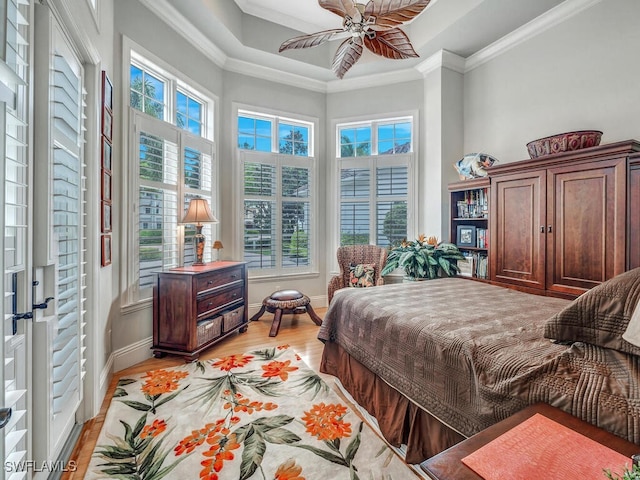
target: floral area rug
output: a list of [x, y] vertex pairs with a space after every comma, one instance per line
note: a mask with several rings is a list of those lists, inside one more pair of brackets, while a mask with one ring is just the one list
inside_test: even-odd
[[287, 346], [268, 348], [168, 369], [160, 369], [120, 380], [108, 411], [85, 477], [89, 479], [107, 478], [152, 480], [165, 478], [170, 479], [244, 480], [248, 479], [289, 480], [366, 479], [403, 480], [417, 478], [415, 473], [346, 405], [336, 393]]

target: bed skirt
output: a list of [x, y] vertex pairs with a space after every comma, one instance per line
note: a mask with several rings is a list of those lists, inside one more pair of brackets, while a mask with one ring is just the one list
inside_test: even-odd
[[359, 405], [377, 419], [380, 430], [389, 444], [395, 447], [406, 444], [406, 464], [417, 464], [465, 439], [464, 436], [443, 424], [437, 419], [413, 403], [374, 374], [335, 343], [325, 342], [320, 368], [320, 372], [338, 377], [345, 389], [349, 392]]

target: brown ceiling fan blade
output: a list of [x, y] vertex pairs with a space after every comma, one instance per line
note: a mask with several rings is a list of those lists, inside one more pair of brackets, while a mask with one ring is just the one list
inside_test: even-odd
[[378, 31], [373, 39], [365, 36], [364, 43], [367, 48], [374, 53], [383, 57], [393, 59], [405, 59], [419, 56], [415, 51], [407, 35], [401, 29], [396, 28], [379, 32]]
[[388, 0], [381, 2], [375, 2], [372, 0], [365, 6], [364, 18], [368, 20], [371, 16], [375, 17], [375, 24], [371, 27], [376, 30], [381, 30], [390, 29], [407, 22], [411, 20], [422, 12], [429, 4], [431, 0]]
[[313, 47], [321, 44], [332, 39], [336, 34], [344, 33], [344, 29], [332, 29], [292, 38], [282, 43], [279, 49], [279, 52], [290, 49], [297, 49]]
[[344, 75], [358, 60], [362, 56], [363, 48], [362, 39], [357, 37], [345, 39], [338, 48], [333, 60], [332, 68], [335, 74], [341, 79], [342, 79]]
[[353, 0], [318, 0], [319, 5], [323, 8], [332, 12], [341, 17], [345, 17], [347, 15], [353, 18], [357, 15], [359, 15], [359, 12], [355, 6]]

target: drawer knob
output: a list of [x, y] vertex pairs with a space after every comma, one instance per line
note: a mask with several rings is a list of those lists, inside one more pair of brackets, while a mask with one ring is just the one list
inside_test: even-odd
[[213, 282], [214, 281], [210, 280], [206, 283], [209, 285], [213, 284]]
[[239, 276], [237, 274], [233, 274], [232, 277], [232, 278], [236, 278]]
[[213, 305], [213, 302], [210, 302], [206, 305], [209, 307]]
[[233, 293], [233, 295], [232, 295], [234, 298], [237, 297], [237, 293]]

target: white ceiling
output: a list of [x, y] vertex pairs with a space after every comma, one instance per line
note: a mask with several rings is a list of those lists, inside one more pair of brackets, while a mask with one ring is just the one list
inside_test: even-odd
[[194, 45], [226, 69], [291, 83], [307, 83], [308, 88], [327, 91], [327, 85], [355, 85], [360, 78], [371, 82], [372, 77], [391, 79], [398, 76], [418, 78], [421, 63], [442, 49], [467, 58], [513, 32], [540, 18], [565, 15], [574, 0], [433, 0], [425, 10], [410, 23], [402, 26], [420, 57], [416, 59], [392, 60], [379, 57], [367, 51], [341, 81], [337, 79], [331, 69], [331, 62], [339, 41], [332, 41], [316, 47], [278, 53], [279, 44], [291, 37], [333, 28], [341, 28], [343, 19], [319, 6], [316, 0], [185, 0], [140, 0], [176, 30], [192, 41]]

